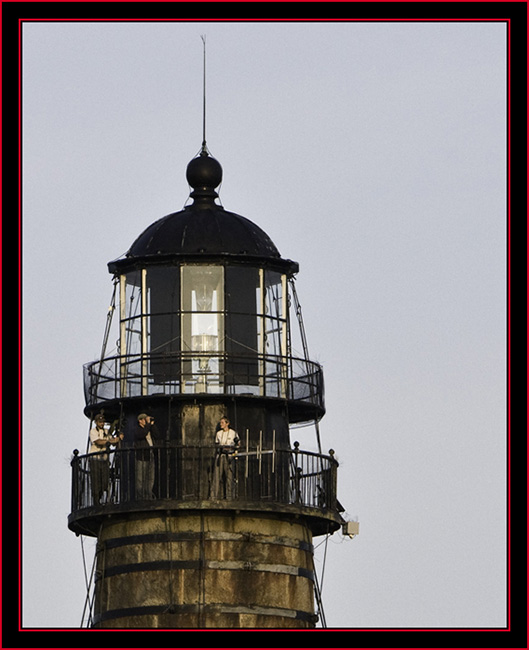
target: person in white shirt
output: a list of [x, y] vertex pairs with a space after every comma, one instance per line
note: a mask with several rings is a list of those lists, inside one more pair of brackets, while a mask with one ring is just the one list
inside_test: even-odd
[[108, 491], [109, 483], [109, 469], [108, 454], [103, 452], [109, 448], [109, 445], [116, 445], [123, 438], [122, 434], [115, 436], [111, 436], [105, 427], [105, 419], [103, 414], [97, 414], [94, 420], [95, 426], [90, 431], [90, 446], [89, 453], [91, 485], [93, 504], [98, 506], [102, 501], [104, 492]]
[[220, 428], [216, 433], [215, 439], [216, 453], [214, 468], [212, 492], [212, 498], [233, 498], [235, 481], [233, 464], [235, 455], [240, 442], [237, 434], [234, 430], [230, 428], [230, 423], [228, 417], [223, 417], [220, 421]]

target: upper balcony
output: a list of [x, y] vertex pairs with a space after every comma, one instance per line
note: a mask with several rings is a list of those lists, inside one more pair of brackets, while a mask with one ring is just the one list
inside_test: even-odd
[[[147, 449], [122, 448], [103, 454], [80, 455], [76, 451], [72, 460], [72, 505], [68, 522], [70, 529], [79, 534], [96, 536], [102, 521], [108, 516], [143, 512], [196, 510], [207, 511], [231, 510], [272, 513], [277, 516], [293, 518], [302, 517], [315, 535], [336, 531], [342, 523], [336, 489], [338, 464], [331, 451], [326, 455], [300, 450], [297, 442], [292, 449], [269, 449], [245, 446], [222, 459], [228, 468], [227, 472], [221, 472], [221, 451], [213, 445], [185, 446], [167, 443]], [[104, 484], [97, 490], [94, 464], [105, 466]], [[146, 452], [150, 477], [140, 475], [145, 469]], [[149, 483], [146, 492], [144, 480]]]
[[236, 355], [225, 352], [194, 352], [182, 352], [118, 355], [91, 362], [84, 366], [84, 387], [87, 410], [94, 412], [106, 402], [132, 398], [163, 396], [189, 398], [195, 395], [242, 396], [253, 398], [279, 399], [288, 401], [290, 422], [299, 422], [322, 418], [325, 411], [324, 399], [323, 372], [321, 366], [314, 362], [289, 356], [275, 355]]

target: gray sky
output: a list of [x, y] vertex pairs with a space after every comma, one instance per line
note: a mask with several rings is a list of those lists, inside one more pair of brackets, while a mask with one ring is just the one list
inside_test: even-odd
[[[23, 625], [30, 627], [79, 627], [86, 593], [80, 539], [67, 529], [71, 484], [69, 461], [73, 448], [85, 449], [89, 423], [83, 413], [82, 365], [99, 357], [113, 284], [106, 263], [122, 255], [150, 223], [183, 207], [189, 194], [184, 172], [202, 141], [202, 33], [207, 37], [207, 143], [225, 171], [220, 196], [225, 208], [253, 220], [269, 235], [283, 256], [300, 262], [297, 284], [311, 357], [324, 366], [327, 412], [320, 425], [324, 450], [335, 448], [339, 462], [339, 497], [349, 516], [360, 520], [360, 535], [351, 541], [337, 533], [328, 540], [323, 581], [323, 602], [328, 627], [503, 627], [506, 623], [506, 26], [496, 22], [200, 23], [44, 23], [23, 25], [23, 588]], [[296, 431], [302, 447], [314, 446], [311, 429]], [[317, 571], [323, 570], [324, 544], [316, 550]], [[94, 540], [84, 539], [90, 562]]]

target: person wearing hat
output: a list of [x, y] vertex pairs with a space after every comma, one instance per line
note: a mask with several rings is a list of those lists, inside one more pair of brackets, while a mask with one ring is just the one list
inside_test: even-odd
[[91, 482], [91, 489], [93, 504], [97, 505], [103, 502], [104, 491], [108, 491], [109, 483], [109, 466], [108, 453], [102, 453], [109, 449], [109, 445], [116, 445], [123, 438], [123, 434], [111, 436], [104, 427], [105, 419], [103, 414], [97, 414], [94, 420], [95, 425], [90, 431], [90, 441], [89, 458]]
[[145, 413], [142, 413], [137, 416], [138, 423], [134, 432], [135, 464], [135, 471], [136, 499], [152, 499], [154, 496], [153, 491], [155, 476], [155, 467], [152, 447], [154, 443], [159, 437], [158, 431], [154, 423], [154, 418]]

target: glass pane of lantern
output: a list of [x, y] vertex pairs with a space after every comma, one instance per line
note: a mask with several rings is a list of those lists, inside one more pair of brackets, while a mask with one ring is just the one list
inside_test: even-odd
[[188, 392], [202, 392], [215, 393], [221, 392], [222, 372], [220, 354], [224, 349], [224, 287], [223, 266], [186, 265], [181, 267], [182, 342], [183, 364], [183, 391]]
[[142, 371], [141, 364], [142, 327], [141, 310], [141, 271], [133, 271], [120, 276], [120, 339], [119, 343], [120, 357], [120, 396], [131, 396], [141, 394], [141, 375]]
[[276, 272], [267, 271], [265, 275], [265, 321], [264, 325], [265, 337], [265, 355], [282, 355], [282, 350], [283, 329], [285, 325], [283, 311], [283, 288], [282, 275]]
[[259, 272], [258, 268], [235, 266], [226, 266], [226, 357], [225, 373], [228, 392], [239, 394], [258, 394], [259, 377], [258, 350], [258, 320], [257, 312], [261, 310], [258, 302], [260, 285]]
[[181, 343], [180, 336], [180, 271], [178, 267], [169, 268], [165, 267], [148, 267], [146, 283], [148, 293], [147, 310], [149, 317], [149, 337], [148, 348], [150, 355], [150, 370], [154, 383], [159, 384], [170, 382], [178, 382], [180, 374], [180, 360], [179, 355]]
[[125, 338], [125, 349], [127, 355], [135, 355], [141, 353], [141, 271], [134, 271], [126, 274], [125, 281], [125, 288], [124, 305], [122, 305], [122, 334]]
[[282, 397], [285, 395], [287, 374], [286, 359], [286, 318], [283, 307], [284, 301], [284, 276], [277, 272], [266, 270], [264, 288], [265, 294], [264, 319], [264, 338], [265, 342], [264, 349], [265, 360], [264, 364], [265, 382], [265, 395]]

